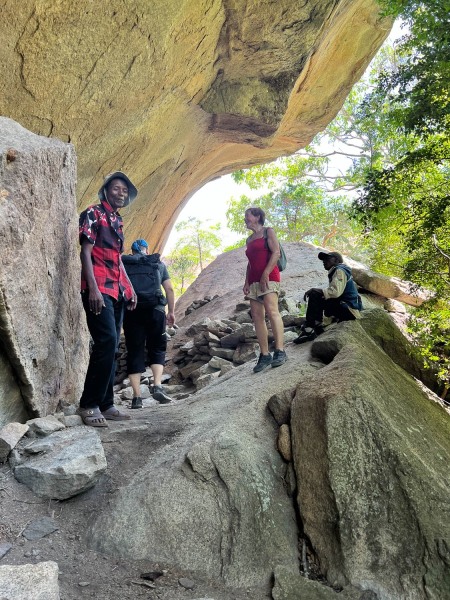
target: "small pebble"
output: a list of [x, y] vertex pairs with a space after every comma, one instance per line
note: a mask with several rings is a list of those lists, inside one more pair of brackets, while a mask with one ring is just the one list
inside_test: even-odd
[[178, 581], [180, 585], [186, 589], [192, 589], [195, 587], [195, 583], [194, 581], [187, 578], [180, 578]]
[[80, 582], [77, 584], [81, 587], [86, 587], [90, 585], [90, 582], [82, 581], [84, 582]]

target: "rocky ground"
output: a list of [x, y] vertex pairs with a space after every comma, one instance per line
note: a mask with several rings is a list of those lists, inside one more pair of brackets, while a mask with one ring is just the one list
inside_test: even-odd
[[[171, 405], [131, 411], [132, 421], [125, 423], [111, 423], [108, 429], [99, 430], [108, 463], [108, 469], [94, 488], [69, 500], [58, 501], [39, 498], [25, 486], [16, 481], [9, 467], [5, 464], [0, 470], [0, 544], [11, 544], [12, 548], [0, 561], [1, 565], [35, 564], [44, 561], [54, 561], [58, 563], [61, 600], [77, 600], [87, 598], [101, 598], [105, 600], [125, 600], [139, 598], [147, 598], [157, 600], [205, 599], [224, 600], [259, 600], [270, 597], [265, 590], [241, 590], [237, 595], [225, 590], [220, 583], [201, 579], [194, 573], [178, 571], [168, 564], [152, 564], [147, 561], [126, 561], [89, 550], [85, 545], [84, 536], [91, 519], [117, 487], [136, 474], [149, 455], [161, 445], [177, 436], [183, 423], [171, 419]], [[25, 537], [27, 525], [45, 516], [51, 518], [58, 529], [40, 539], [30, 540]], [[162, 574], [153, 580], [141, 578], [142, 573]]]

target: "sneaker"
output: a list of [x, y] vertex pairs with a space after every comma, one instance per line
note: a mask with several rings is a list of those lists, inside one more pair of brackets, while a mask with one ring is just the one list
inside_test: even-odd
[[164, 393], [163, 387], [160, 385], [154, 385], [152, 388], [152, 395], [155, 400], [162, 404], [171, 403], [172, 399]]
[[133, 409], [138, 409], [143, 408], [142, 400], [141, 397], [133, 397], [132, 402], [130, 408]]
[[293, 340], [293, 343], [297, 344], [301, 344], [310, 341], [314, 340], [317, 337], [318, 333], [316, 333], [315, 329], [311, 327], [305, 327], [297, 338]]
[[256, 373], [263, 371], [265, 368], [269, 367], [272, 363], [272, 356], [270, 353], [266, 355], [260, 354], [258, 361], [256, 365], [253, 369], [253, 372]]
[[287, 356], [285, 351], [283, 350], [275, 350], [274, 353], [272, 363], [272, 368], [280, 366], [286, 362], [287, 360]]

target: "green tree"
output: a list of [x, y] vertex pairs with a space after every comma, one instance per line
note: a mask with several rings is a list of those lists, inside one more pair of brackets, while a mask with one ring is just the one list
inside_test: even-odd
[[175, 291], [177, 297], [181, 296], [187, 288], [195, 279], [198, 273], [198, 262], [196, 254], [192, 252], [192, 247], [179, 245], [177, 244], [171, 253], [167, 258], [170, 270], [170, 274]]
[[[410, 321], [411, 330], [426, 362], [435, 365], [447, 388], [449, 379], [449, 348], [444, 339], [449, 330], [449, 307], [450, 277], [449, 268], [450, 242], [450, 94], [450, 34], [448, 24], [449, 3], [444, 1], [381, 0], [385, 10], [394, 14], [399, 13], [410, 28], [398, 47], [398, 62], [395, 69], [385, 69], [380, 75], [373, 91], [361, 106], [362, 118], [367, 118], [381, 103], [388, 106], [386, 117], [399, 136], [403, 136], [408, 142], [404, 152], [390, 164], [378, 164], [368, 171], [364, 187], [354, 206], [355, 212], [366, 231], [366, 241], [370, 245], [375, 236], [381, 239], [395, 231], [396, 260], [384, 261], [388, 271], [390, 262], [395, 262], [403, 275], [419, 286], [433, 290], [433, 298], [414, 313]], [[392, 256], [391, 247], [385, 246], [385, 256]]]
[[[238, 199], [231, 198], [228, 205], [227, 216], [228, 227], [235, 232], [243, 235], [241, 245], [249, 233], [245, 228], [244, 215], [246, 208], [253, 205], [261, 207], [265, 211], [267, 218], [267, 224], [273, 227], [281, 241], [305, 241], [325, 246], [331, 243], [338, 247], [348, 247], [354, 243], [354, 233], [346, 213], [345, 198], [328, 196], [324, 191], [311, 181], [301, 181], [295, 182], [288, 179], [284, 184], [252, 201], [245, 194]], [[279, 162], [275, 167], [279, 172], [281, 167]]]
[[220, 224], [209, 225], [200, 221], [199, 219], [192, 217], [187, 220], [179, 222], [176, 226], [176, 230], [181, 234], [174, 249], [167, 257], [171, 274], [177, 294], [181, 295], [194, 280], [207, 264], [213, 260], [220, 250], [221, 246], [221, 240], [219, 235], [220, 229]]

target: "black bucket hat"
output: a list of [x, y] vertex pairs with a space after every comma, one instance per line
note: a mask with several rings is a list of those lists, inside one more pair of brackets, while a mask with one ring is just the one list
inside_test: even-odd
[[127, 200], [124, 204], [124, 206], [128, 206], [136, 197], [138, 193], [137, 189], [128, 177], [127, 175], [120, 171], [116, 171], [107, 175], [104, 180], [103, 184], [98, 193], [99, 200], [106, 200], [105, 188], [112, 179], [118, 178], [124, 180], [128, 187], [128, 196]]
[[318, 256], [319, 260], [323, 261], [324, 259], [329, 258], [336, 258], [338, 263], [343, 263], [343, 258], [341, 254], [337, 252], [319, 252]]

